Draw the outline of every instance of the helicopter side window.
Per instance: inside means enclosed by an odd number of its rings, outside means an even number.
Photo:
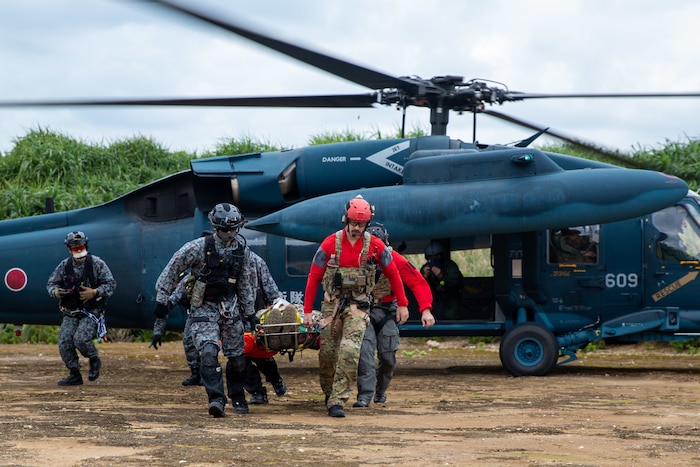
[[[242,227],[240,234],[245,238],[246,244],[249,248],[262,258],[267,258],[268,255],[267,250],[267,235],[261,232],[248,229]]]
[[[674,206],[664,209],[653,214],[651,218],[653,226],[660,232],[656,244],[656,251],[657,257],[663,261],[697,261],[700,250],[700,233],[697,225],[688,215],[684,208],[680,206]]]
[[[319,244],[288,238],[286,240],[286,260],[285,264],[286,272],[289,276],[304,276],[308,275],[311,266],[311,262],[318,248]]]
[[[589,226],[578,226],[549,231],[549,263],[598,263],[598,248],[599,240],[598,236],[599,228],[598,224]]]

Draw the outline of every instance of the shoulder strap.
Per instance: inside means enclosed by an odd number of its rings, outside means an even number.
[[[338,263],[339,264],[340,264],[340,260],[342,248],[342,236],[343,232],[344,231],[340,230],[336,232],[335,246],[336,256]]]
[[[213,265],[211,261],[218,263],[218,257],[215,245],[214,235],[210,234],[205,236],[204,246],[205,262],[207,266],[212,267]]]
[[[92,289],[97,287],[94,270],[94,262],[91,254],[89,252],[86,257],[85,270],[85,278],[88,284]]]
[[[74,274],[73,260],[69,259],[66,263],[64,271],[65,275],[69,278],[73,278]]]
[[[86,259],[83,279],[87,281],[87,285],[94,288],[96,285],[94,269],[94,262],[91,254],[87,253]],[[75,270],[73,264],[73,259],[67,261],[64,272],[67,277],[72,280],[76,280],[76,283],[80,282],[80,278],[75,277]]]
[[[364,268],[367,263],[367,257],[369,252],[369,248],[371,241],[371,235],[366,230],[363,235],[363,244],[361,253],[361,257],[360,268]]]

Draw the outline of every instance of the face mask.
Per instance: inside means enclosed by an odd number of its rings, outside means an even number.
[[[83,258],[87,256],[87,250],[83,250],[78,252],[72,253],[73,258],[75,259],[79,259]]]
[[[236,232],[234,231],[224,232],[220,230],[217,230],[216,234],[221,241],[225,243],[227,243],[231,241],[235,238],[236,234]]]

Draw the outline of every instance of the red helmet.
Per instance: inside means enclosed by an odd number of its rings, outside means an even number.
[[[373,209],[368,202],[359,195],[347,202],[345,209],[345,214],[343,220],[345,222],[349,222],[350,220],[358,222],[369,222],[374,214]]]

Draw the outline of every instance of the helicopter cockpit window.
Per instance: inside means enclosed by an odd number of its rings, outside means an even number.
[[[585,225],[553,230],[549,231],[549,263],[598,263],[599,225]]]
[[[683,207],[679,206],[673,206],[651,214],[651,220],[653,225],[660,232],[656,244],[656,251],[657,257],[663,261],[697,261],[700,256],[700,229],[695,221],[691,218]]]

